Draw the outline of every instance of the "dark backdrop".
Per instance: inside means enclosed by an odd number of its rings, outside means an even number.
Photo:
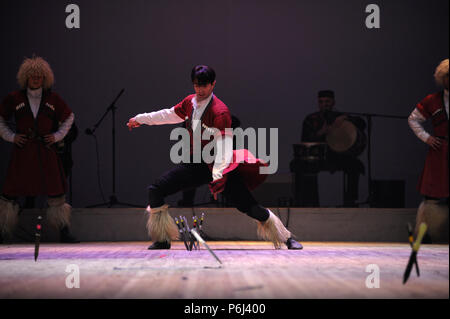
[[[433,77],[434,69],[441,60],[448,57],[448,0],[411,1],[407,0],[371,1],[352,0],[240,1],[160,1],[126,0],[24,1],[0,1],[2,41],[0,83],[2,97],[17,87],[15,77],[22,59],[35,53],[47,59],[53,68],[56,80],[54,90],[62,96],[74,111],[81,133],[74,145],[73,205],[79,207],[102,202],[98,185],[94,140],[83,134],[83,130],[94,125],[121,89],[126,88],[117,105],[117,193],[121,201],[146,205],[146,186],[164,171],[172,166],[169,158],[171,126],[145,127],[129,132],[125,125],[128,119],[138,113],[172,106],[193,91],[189,76],[192,67],[197,64],[213,65],[217,73],[216,95],[224,101],[245,127],[279,127],[279,174],[287,173],[292,155],[292,144],[299,142],[302,121],[306,115],[317,110],[316,96],[319,89],[333,89],[336,93],[337,108],[343,111],[364,112],[408,116],[419,100],[436,89]],[[373,179],[400,179],[406,181],[406,206],[415,207],[421,199],[415,187],[424,162],[427,146],[417,139],[409,128],[406,120],[376,118],[373,122]],[[100,176],[106,198],[111,192],[111,118],[109,114],[97,131],[100,159]],[[324,173],[320,176],[322,197],[331,204],[341,204],[341,175]],[[370,3],[377,3],[381,10],[381,29],[365,28],[365,7]],[[81,12],[81,29],[67,29],[65,7],[71,3],[79,4]],[[9,155],[10,144],[0,141],[0,184],[4,182]],[[361,179],[360,201],[367,197],[367,175]],[[202,189],[197,200],[208,199],[207,189]],[[367,164],[366,151],[360,157]]]

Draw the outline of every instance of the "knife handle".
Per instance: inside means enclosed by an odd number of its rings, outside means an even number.
[[[41,224],[42,218],[41,216],[38,216],[37,221],[36,227],[36,231],[35,235],[38,236],[40,236],[42,228]]]
[[[416,252],[418,251],[421,244],[423,238],[427,230],[427,226],[425,223],[421,223],[419,227],[418,235],[415,242],[413,246],[413,250]]]

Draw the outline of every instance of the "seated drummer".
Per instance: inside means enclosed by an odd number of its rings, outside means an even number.
[[[318,92],[318,101],[319,111],[308,115],[303,122],[301,142],[326,142],[326,135],[334,126],[338,126],[347,117],[334,109],[335,101],[334,92],[330,90],[323,90]]]
[[[317,162],[306,162],[295,158],[291,163],[291,171],[297,173],[295,178],[296,200],[297,206],[312,207],[316,207],[320,206],[318,192],[317,174],[321,171],[329,171],[333,173],[336,171],[344,171],[345,175],[344,204],[345,207],[353,207],[357,206],[358,194],[359,174],[364,174],[364,165],[357,157],[333,152],[328,146],[325,158]],[[350,120],[363,131],[365,127],[365,122],[358,118],[350,118],[342,113],[334,109],[335,101],[335,96],[333,91],[329,90],[323,90],[318,92],[318,101],[319,111],[308,115],[303,122],[301,141],[304,143],[326,143],[326,136],[333,128],[338,126],[345,120]]]

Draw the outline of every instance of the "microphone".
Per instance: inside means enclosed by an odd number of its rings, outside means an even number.
[[[88,135],[92,135],[93,133],[93,131],[89,128],[88,127],[85,131],[85,134]]]

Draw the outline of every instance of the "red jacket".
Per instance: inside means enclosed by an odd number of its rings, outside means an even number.
[[[439,150],[435,150],[430,147],[427,154],[423,171],[419,180],[418,187],[419,192],[423,195],[432,197],[441,198],[449,197],[449,181],[448,158],[448,115],[446,112],[444,102],[443,91],[426,96],[422,101],[418,103],[416,107],[426,119],[431,119],[435,136],[444,139],[444,140]]]
[[[236,169],[240,172],[247,187],[251,190],[255,188],[263,182],[268,175],[259,173],[259,168],[268,164],[255,157],[252,153],[245,149],[233,150],[233,159],[229,166],[223,172],[223,176]],[[231,116],[228,107],[219,99],[214,95],[204,111],[201,118],[201,135],[208,128],[215,128],[219,130],[222,136],[227,135],[226,128],[231,128]],[[192,120],[193,108],[192,99],[195,95],[193,94],[188,96],[182,101],[174,107],[175,113],[186,121],[186,128],[190,131],[191,147],[191,153],[192,155],[193,143]],[[202,149],[208,143],[214,139],[211,136],[210,140],[202,140],[201,145]],[[210,171],[214,164],[209,164]]]
[[[231,128],[231,116],[228,107],[219,99],[213,95],[212,99],[204,111],[201,118],[201,135],[205,130],[205,126],[209,128],[213,127],[219,130],[222,135],[226,135],[225,128]],[[191,155],[193,148],[193,141],[192,122],[193,108],[192,99],[196,95],[194,94],[188,96],[174,107],[175,113],[180,117],[185,120],[186,127],[189,131],[191,139]],[[201,140],[201,144],[202,148],[214,138],[212,136],[209,140]]]
[[[25,91],[16,91],[9,94],[0,105],[0,116],[7,120],[14,116],[16,124],[16,134],[26,134],[29,138],[25,145],[21,148],[14,144],[7,174],[3,189],[3,194],[11,196],[63,195],[66,191],[66,181],[60,159],[53,147],[46,147],[42,140],[45,135],[56,132],[60,123],[65,121],[72,112],[65,102],[54,92],[44,90],[42,96],[38,114],[35,120]]]

